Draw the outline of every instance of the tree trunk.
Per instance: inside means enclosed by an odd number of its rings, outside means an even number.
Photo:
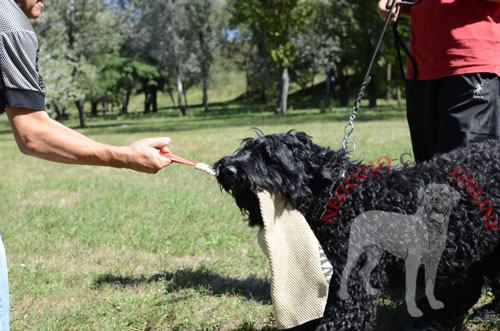
[[[284,116],[285,115],[287,111],[287,103],[289,88],[289,79],[288,68],[286,67],[287,68],[283,68],[282,76],[281,81],[282,79],[281,86],[282,89],[281,94],[281,112]]]
[[[62,124],[63,118],[63,117],[59,104],[55,102],[52,103],[55,113],[56,111],[56,121],[61,122]]]
[[[177,76],[177,85],[178,101],[178,105],[183,116],[186,116],[187,114],[187,110],[183,100],[183,90],[182,81],[179,73]]]
[[[392,81],[392,65],[390,61],[389,63],[388,61],[386,69],[387,73],[386,79],[387,77],[386,93],[385,100],[388,101],[392,101],[392,93],[391,89]]]
[[[331,97],[331,81],[332,71],[330,67],[328,65],[326,72],[326,106],[329,110],[330,107]]]
[[[184,102],[186,109],[188,108],[188,104],[187,93],[186,89],[183,89]]]
[[[402,106],[401,105],[401,87],[399,82],[398,82],[396,87],[397,103],[398,107]]]
[[[346,83],[346,78],[344,74],[344,68],[341,64],[338,68],[338,79],[340,91],[339,90],[339,95],[340,107],[344,107],[348,106],[348,93]]]
[[[99,101],[91,101],[91,117],[95,117],[98,116],[98,105]]]
[[[377,99],[376,92],[375,94],[373,90],[373,86],[372,84],[372,88],[369,87],[367,92],[368,94],[369,104],[369,108],[376,108],[377,106]]]
[[[168,92],[169,96],[171,100],[173,107],[177,106],[176,105],[174,96],[171,89],[169,87]]]
[[[281,97],[282,89],[282,84],[283,80],[281,79],[280,78],[276,97],[275,102],[275,114],[279,114],[281,111],[281,103],[282,99]]]
[[[249,87],[250,87],[249,74],[249,70],[246,66],[245,73],[246,81],[246,85],[245,100],[248,101],[250,96],[250,92]]]
[[[151,99],[150,92],[146,90],[144,93],[145,95],[145,99],[144,112],[145,114],[150,113]]]
[[[123,98],[122,105],[121,114],[128,114],[128,106],[130,98],[131,93],[131,89],[127,88],[123,90]]]
[[[152,111],[153,113],[157,113],[158,112],[157,101],[157,90],[155,87],[151,93],[151,97]]]
[[[209,108],[208,100],[207,89],[207,77],[204,77],[202,81],[203,97],[203,104],[205,112],[208,112]]]
[[[264,91],[264,99],[266,106],[271,106],[271,101],[267,92],[267,91],[271,89],[273,85],[272,77],[271,76],[271,67],[269,63],[266,64],[265,77],[265,87],[263,93]]]
[[[101,100],[103,112],[103,115],[105,115],[107,111],[107,100],[105,94],[103,94]]]
[[[77,105],[79,116],[80,122],[80,126],[81,128],[85,128],[86,126],[86,117],[84,109],[85,97],[83,97],[74,103]]]

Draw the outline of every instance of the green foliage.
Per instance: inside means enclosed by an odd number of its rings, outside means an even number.
[[[41,47],[40,65],[47,87],[47,99],[48,103],[64,108],[69,104],[79,100],[85,100],[88,96],[93,94],[98,80],[97,58],[102,55],[117,50],[121,40],[120,31],[114,10],[101,0],[54,0],[47,4],[43,15],[34,24],[39,36]]]
[[[123,57],[116,53],[105,56],[98,59],[98,64],[100,71],[101,80],[99,82],[102,87],[103,92],[115,89],[119,92],[123,89],[131,89],[137,86],[140,81],[144,88],[153,87],[158,87],[161,76],[157,69],[149,64]]]
[[[269,106],[283,87],[280,82],[284,68],[289,68],[290,79],[305,90],[326,75],[331,78],[331,93],[339,97],[342,103],[357,92],[379,35],[382,24],[376,13],[376,2],[360,0],[233,0],[210,0],[154,0],[148,1],[114,0],[107,2],[95,0],[55,0],[48,3],[40,20],[35,22],[41,45],[40,66],[47,85],[47,100],[49,104],[58,104],[60,108],[70,107],[77,100],[87,99],[93,102],[102,100],[116,104],[125,103],[124,94],[143,91],[148,98],[164,90],[173,98],[173,92],[177,90],[181,101],[183,96],[179,84],[186,90],[210,81],[211,66],[217,61],[236,64],[245,71],[247,86],[246,96],[256,99],[258,95]],[[374,67],[369,92],[372,97],[381,96],[389,89],[395,90],[396,83],[386,80],[386,67],[391,62],[393,73],[398,71],[391,37],[387,36]],[[407,25],[399,29],[407,36]]]
[[[291,43],[291,39],[303,30],[312,10],[312,1],[302,0],[230,0],[230,9],[233,15],[231,21],[233,25],[237,26],[241,24],[249,26],[252,33],[253,43],[262,48],[262,53],[266,54],[275,63],[282,67],[289,67],[295,58],[296,52],[294,45]]]

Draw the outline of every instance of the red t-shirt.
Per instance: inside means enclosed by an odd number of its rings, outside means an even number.
[[[411,29],[410,52],[417,62],[418,72],[418,80],[435,79],[452,75],[481,72],[495,73],[500,76],[500,3],[495,3],[484,0],[424,0],[419,4],[411,7]],[[408,59],[407,78],[411,79],[415,70]]]

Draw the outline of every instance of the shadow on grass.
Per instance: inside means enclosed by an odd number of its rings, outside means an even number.
[[[110,285],[122,287],[136,286],[144,283],[165,282],[165,291],[170,292],[188,288],[206,291],[212,295],[216,296],[225,294],[242,296],[250,300],[254,300],[262,304],[271,304],[270,291],[270,285],[269,281],[254,277],[250,277],[243,279],[236,279],[222,276],[205,268],[194,270],[190,268],[169,272],[159,273],[148,277],[144,276],[135,277],[106,274],[99,276],[94,282],[93,289],[100,290],[103,286]],[[392,300],[387,297],[379,301],[375,331],[396,330],[403,330],[412,319],[407,313],[406,304],[401,300]],[[252,322],[244,321],[234,330],[243,331],[252,331],[256,330],[265,331],[269,331],[276,330],[274,318],[270,318],[264,322],[264,325],[257,326]],[[487,328],[492,325],[486,324]]]
[[[100,134],[126,134],[152,132],[159,132],[157,133],[188,131],[203,129],[237,127],[247,126],[249,127],[269,125],[295,125],[318,122],[327,123],[347,123],[351,112],[351,108],[334,108],[330,110],[320,111],[316,109],[307,109],[291,110],[285,115],[277,115],[271,110],[262,105],[238,105],[229,107],[221,103],[224,108],[213,109],[206,113],[202,111],[193,111],[190,116],[183,117],[170,111],[151,114],[133,113],[126,115],[107,115],[88,120],[87,126],[84,130],[90,132],[98,130]],[[385,121],[405,118],[405,111],[401,108],[388,106],[374,108],[362,107],[358,113],[356,120],[360,122],[375,121]],[[75,118],[63,123],[73,129],[81,129]],[[0,129],[0,135],[11,133],[10,127],[6,126]]]
[[[160,115],[152,115],[155,117],[143,116],[141,120],[135,122],[129,118],[124,117],[122,121],[111,123],[102,122],[93,124],[91,122],[85,130],[89,131],[98,130],[100,134],[126,134],[152,132],[157,132],[159,133],[189,131],[202,129],[219,128],[240,127],[244,126],[253,127],[268,125],[290,125],[290,126],[316,122],[329,123],[347,123],[351,110],[349,109],[335,109],[321,113],[316,110],[304,110],[292,111],[284,116],[280,115],[276,115],[271,112],[247,113],[232,113],[232,110],[224,115],[209,115],[202,117],[178,117],[171,120]],[[405,119],[405,113],[399,109],[386,107],[378,109],[364,109],[358,114],[357,121],[362,122],[398,119]]]
[[[393,300],[387,297],[383,298],[380,298],[377,307],[377,315],[375,331],[396,330],[404,330],[406,325],[411,321],[411,317],[409,316],[407,312],[405,303],[401,300]]]
[[[174,272],[169,272],[159,273],[148,277],[142,276],[125,276],[109,274],[105,274],[100,276],[94,281],[93,288],[97,290],[101,289],[105,285],[113,285],[123,287],[135,286],[146,283],[162,282],[166,282],[166,292],[171,292],[180,289],[190,288],[193,289],[202,289],[207,291],[213,295],[221,295],[226,294],[242,296],[250,300],[254,300],[262,304],[271,304],[270,291],[270,285],[269,281],[257,278],[252,276],[244,279],[236,279],[223,276],[213,272],[204,268],[194,270],[190,268],[180,269]]]

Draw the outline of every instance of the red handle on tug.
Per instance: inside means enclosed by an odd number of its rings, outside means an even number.
[[[166,157],[172,161],[173,162],[189,165],[194,166],[196,166],[197,162],[182,158],[171,153],[170,151],[166,152],[161,152],[160,150],[160,154]]]

